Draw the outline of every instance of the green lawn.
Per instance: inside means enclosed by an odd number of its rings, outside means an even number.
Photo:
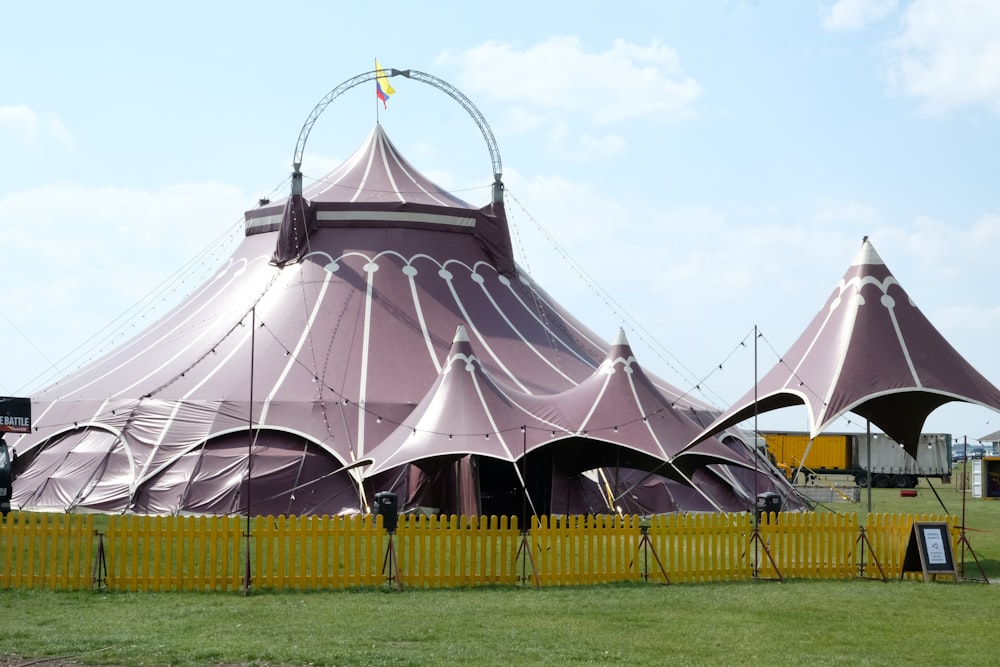
[[[346,665],[556,665],[589,664],[656,665],[665,664],[746,665],[996,665],[998,645],[992,627],[1000,611],[1000,585],[902,582],[813,582],[674,585],[629,585],[560,589],[442,590],[240,594],[146,593],[122,594],[3,591],[4,620],[0,627],[1,651],[29,657],[70,656],[83,663],[133,665],[205,665],[223,663]]]

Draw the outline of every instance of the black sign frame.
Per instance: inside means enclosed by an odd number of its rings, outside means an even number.
[[[30,398],[12,397],[0,397],[0,433],[31,433],[31,403]]]
[[[954,580],[958,582],[958,574],[949,525],[945,522],[914,522],[906,549],[901,575],[901,579],[907,572],[923,572],[925,582],[930,581],[932,576],[947,574],[954,576]]]

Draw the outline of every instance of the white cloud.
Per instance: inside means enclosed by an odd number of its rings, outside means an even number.
[[[838,200],[827,196],[818,203],[814,216],[817,222],[825,224],[849,222],[856,223],[871,223],[876,221],[878,217],[877,211],[872,207],[864,203],[851,200]]]
[[[1000,244],[1000,214],[984,214],[975,220],[971,227],[957,225],[952,221],[943,220],[927,217],[921,217],[914,221],[913,229],[902,239],[905,249],[914,255],[925,266],[932,266],[941,271],[966,271],[969,265],[991,266],[995,264],[996,251]]]
[[[588,159],[595,159],[607,157],[623,153],[625,149],[625,141],[619,134],[615,133],[609,134],[602,136],[595,136],[585,132],[581,137],[579,146],[582,158],[584,155]]]
[[[319,179],[343,164],[346,158],[340,157],[333,157],[307,152],[305,152],[302,158],[302,163],[301,167],[304,177],[307,181],[306,187],[309,179]]]
[[[543,135],[542,144],[554,155],[579,163],[588,163],[622,153],[627,145],[622,133],[600,130],[580,130],[581,125],[599,128],[640,118],[670,122],[694,117],[701,89],[697,82],[682,71],[676,51],[657,42],[642,46],[618,39],[604,52],[587,52],[578,37],[562,36],[525,48],[502,42],[489,42],[460,53],[443,52],[437,59],[438,63],[457,67],[462,88],[481,98],[492,98],[507,107],[501,112],[503,134],[534,132]]]
[[[17,236],[35,252],[72,261],[79,257],[84,261],[95,255],[117,256],[120,261],[133,251],[149,249],[185,249],[189,252],[199,249],[215,234],[206,234],[206,230],[221,230],[237,222],[243,210],[253,205],[253,200],[232,186],[209,183],[171,185],[151,191],[106,187],[91,188],[72,185],[48,185],[29,191],[11,194],[0,200],[0,238],[7,242],[11,236]]]
[[[963,330],[967,330],[971,334],[994,336],[996,331],[1000,329],[1000,306],[981,308],[965,305],[944,308],[940,310],[942,323],[941,328],[954,331],[956,336],[962,335]],[[957,342],[953,342],[957,349],[962,350],[967,346],[959,346]]]
[[[888,81],[896,92],[922,100],[925,111],[933,115],[941,115],[957,108],[982,104],[1000,114],[1000,41],[996,38],[1000,31],[1000,4],[992,0],[915,0],[906,11],[902,33],[889,43]]]
[[[614,123],[639,117],[649,117],[664,120],[686,119],[695,115],[695,104],[701,94],[700,84],[682,71],[676,51],[655,41],[647,46],[634,45],[621,39],[616,40],[611,48],[599,53],[587,53],[577,37],[563,35],[522,50],[509,43],[489,42],[460,53],[445,52],[437,58],[437,63],[460,67],[463,87],[513,105],[545,110],[558,115],[577,114],[596,124]],[[531,117],[532,111],[517,111],[518,116]]]
[[[539,226],[561,244],[582,248],[591,248],[599,252],[608,233],[617,234],[628,224],[629,212],[625,207],[603,196],[592,187],[560,176],[538,176],[526,183],[515,169],[505,174],[505,182],[510,193],[527,209],[533,220],[518,216],[517,221],[522,227],[521,233],[536,233],[531,227]],[[546,241],[528,245],[529,248],[550,248],[551,244]],[[518,207],[514,206],[511,215],[517,215]]]
[[[619,134],[615,133],[599,136],[586,132],[579,135],[574,134],[571,125],[562,119],[553,119],[551,128],[546,135],[548,146],[551,153],[573,162],[582,163],[592,162],[624,153],[626,146],[626,142]]]
[[[75,140],[59,117],[52,113],[40,114],[23,104],[12,106],[0,106],[0,133],[5,133],[12,137],[25,148],[31,150],[37,149],[40,144],[53,144],[72,151],[76,146]]]
[[[897,6],[897,0],[838,0],[823,13],[823,27],[829,30],[859,30],[883,18]]]
[[[512,134],[519,134],[533,131],[543,127],[550,122],[547,115],[521,107],[510,107],[504,112],[503,119],[503,127],[506,132]]]

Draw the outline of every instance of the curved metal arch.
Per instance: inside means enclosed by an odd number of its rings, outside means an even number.
[[[383,68],[382,72],[388,77],[401,76],[428,84],[444,92],[458,102],[473,119],[483,136],[490,153],[494,178],[493,191],[493,203],[502,202],[502,162],[495,138],[485,118],[472,101],[456,88],[444,80],[429,74],[415,70],[400,70],[392,68],[387,69]],[[292,194],[301,194],[302,176],[300,171],[306,143],[313,126],[326,108],[338,97],[351,88],[378,78],[380,70],[373,70],[356,76],[343,82],[321,99],[308,116],[300,131],[293,157]]]
[[[404,77],[426,83],[446,93],[458,102],[474,120],[479,128],[487,144],[490,153],[495,180],[499,182],[502,177],[502,164],[498,146],[491,129],[485,118],[471,100],[455,87],[443,80],[427,73],[414,70],[405,70],[398,73]],[[395,74],[398,70],[392,70]]]

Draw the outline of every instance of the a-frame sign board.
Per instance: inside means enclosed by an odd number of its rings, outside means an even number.
[[[930,580],[932,576],[945,574],[954,576],[956,583],[958,578],[953,547],[948,524],[944,522],[914,522],[905,553],[901,574],[901,578],[908,572],[923,572],[925,582]]]

